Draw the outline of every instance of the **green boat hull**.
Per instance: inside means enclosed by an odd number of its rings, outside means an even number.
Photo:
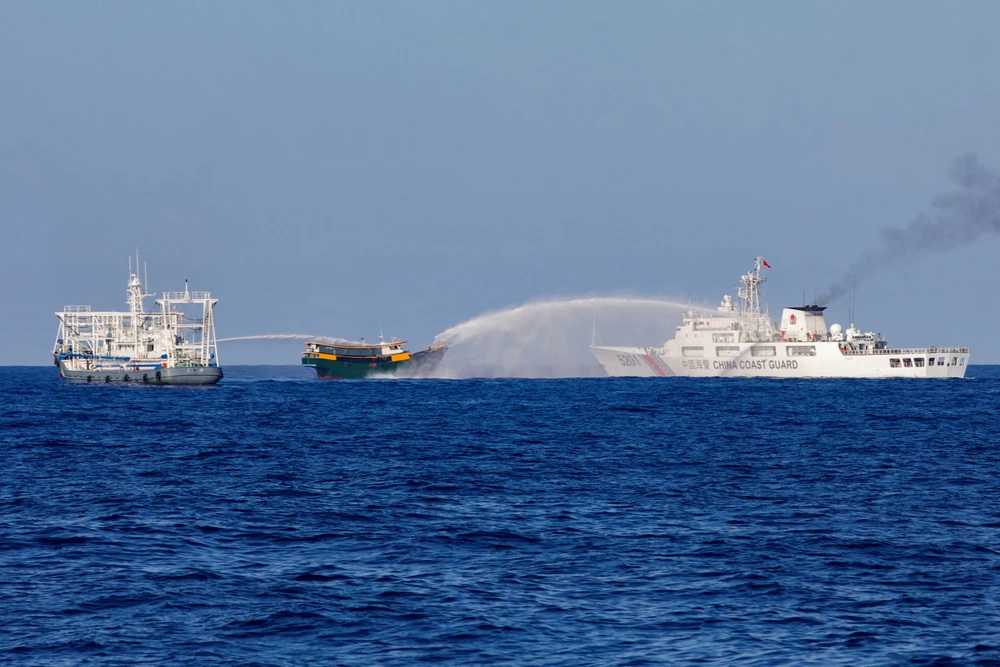
[[[446,347],[437,347],[410,354],[408,359],[392,361],[391,357],[361,358],[339,357],[335,359],[329,359],[306,356],[302,357],[302,365],[315,368],[318,379],[362,379],[390,375],[402,377],[428,377],[441,361],[447,349]]]

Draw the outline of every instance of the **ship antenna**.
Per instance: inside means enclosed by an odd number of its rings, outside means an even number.
[[[143,263],[144,269],[144,286],[146,295],[151,293],[148,289],[148,268],[146,262]]]
[[[592,335],[592,341],[591,346],[594,347],[596,342],[596,315],[593,316]]]
[[[380,343],[383,343],[384,341],[382,326],[381,320],[380,322],[379,320],[379,325]]]

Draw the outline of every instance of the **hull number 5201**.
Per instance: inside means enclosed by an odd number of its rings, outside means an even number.
[[[638,360],[634,355],[630,354],[618,354],[617,357],[619,361],[621,366],[639,366],[640,364]]]

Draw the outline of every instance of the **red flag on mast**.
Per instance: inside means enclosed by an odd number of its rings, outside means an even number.
[[[770,268],[771,268],[770,264],[768,264],[768,262],[762,258],[762,262],[765,267]]]

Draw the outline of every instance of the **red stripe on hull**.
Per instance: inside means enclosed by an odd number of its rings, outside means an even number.
[[[660,365],[652,360],[649,355],[639,355],[657,374],[662,377],[666,377],[667,373],[664,371]]]

